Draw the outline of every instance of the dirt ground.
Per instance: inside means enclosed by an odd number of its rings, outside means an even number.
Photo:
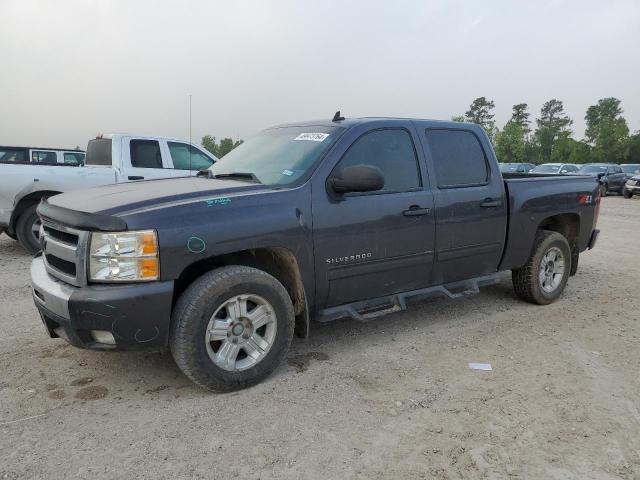
[[[602,231],[597,247],[581,257],[579,273],[570,280],[562,300],[545,308],[520,302],[514,297],[508,273],[499,285],[483,289],[479,295],[460,300],[439,299],[413,304],[408,311],[364,323],[349,320],[313,326],[310,340],[295,339],[289,361],[265,382],[249,390],[223,395],[209,394],[195,387],[179,372],[168,353],[102,353],[79,350],[47,337],[30,299],[28,255],[6,236],[0,237],[0,479],[124,478],[147,479],[199,478],[284,479],[542,478],[547,479],[640,478],[640,247],[640,199],[604,198],[599,226]],[[471,371],[468,362],[490,362],[494,371]]]

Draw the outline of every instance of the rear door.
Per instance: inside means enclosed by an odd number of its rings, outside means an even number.
[[[320,306],[335,306],[360,300],[376,298],[427,286],[430,282],[433,257],[433,243],[434,231],[432,194],[423,179],[424,162],[411,122],[367,124],[354,128],[342,137],[329,158],[322,164],[323,170],[314,176],[313,191],[313,229],[316,270],[316,295]],[[362,164],[378,167],[386,181],[382,191],[346,194],[341,198],[332,198],[327,191],[326,182],[334,170]]]
[[[146,180],[153,179],[172,177],[171,167],[172,165],[166,154],[163,155],[163,148],[160,139],[145,138],[123,137],[122,154],[124,172],[124,181]]]
[[[427,128],[422,130],[429,170],[434,173],[430,177],[434,196],[436,224],[434,278],[435,283],[447,283],[488,274],[496,271],[502,254],[506,234],[507,208],[504,185],[486,135],[479,128]]]

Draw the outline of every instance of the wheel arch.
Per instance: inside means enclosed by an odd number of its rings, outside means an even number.
[[[569,244],[571,252],[571,275],[575,275],[578,264],[580,249],[579,245],[580,225],[581,217],[576,213],[563,213],[547,217],[538,224],[538,230],[545,230],[558,232],[564,236]]]
[[[183,270],[175,282],[173,304],[175,305],[178,299],[191,283],[203,274],[216,268],[231,265],[244,265],[262,270],[276,278],[286,289],[292,301],[296,318],[295,333],[298,337],[307,338],[309,331],[309,320],[310,316],[307,298],[298,262],[295,256],[290,250],[280,247],[269,247],[237,251],[200,260],[189,265]]]
[[[31,205],[39,203],[43,198],[47,198],[62,193],[62,192],[50,190],[40,190],[28,194],[19,199],[15,206],[10,220],[9,227],[12,231],[15,231],[15,226],[18,219],[23,212]]]

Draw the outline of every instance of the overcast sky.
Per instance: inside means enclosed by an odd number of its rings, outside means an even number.
[[[98,132],[136,132],[188,138],[188,94],[192,94],[193,139],[199,139],[205,134],[246,138],[260,129],[277,123],[331,117],[338,108],[347,116],[400,116],[443,119],[463,113],[474,98],[483,95],[496,102],[496,119],[500,128],[509,117],[512,104],[526,102],[536,117],[543,102],[553,97],[562,100],[573,121],[576,138],[583,138],[585,109],[604,96],[620,98],[631,130],[640,130],[640,0],[425,1],[214,1],[98,0],[0,0],[0,144],[81,147]]]

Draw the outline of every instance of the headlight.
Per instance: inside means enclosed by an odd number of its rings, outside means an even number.
[[[118,233],[109,233],[95,232],[91,234],[89,258],[89,280],[100,282],[132,282],[157,280],[159,276],[158,242],[156,232],[151,230],[143,231],[130,231]]]

